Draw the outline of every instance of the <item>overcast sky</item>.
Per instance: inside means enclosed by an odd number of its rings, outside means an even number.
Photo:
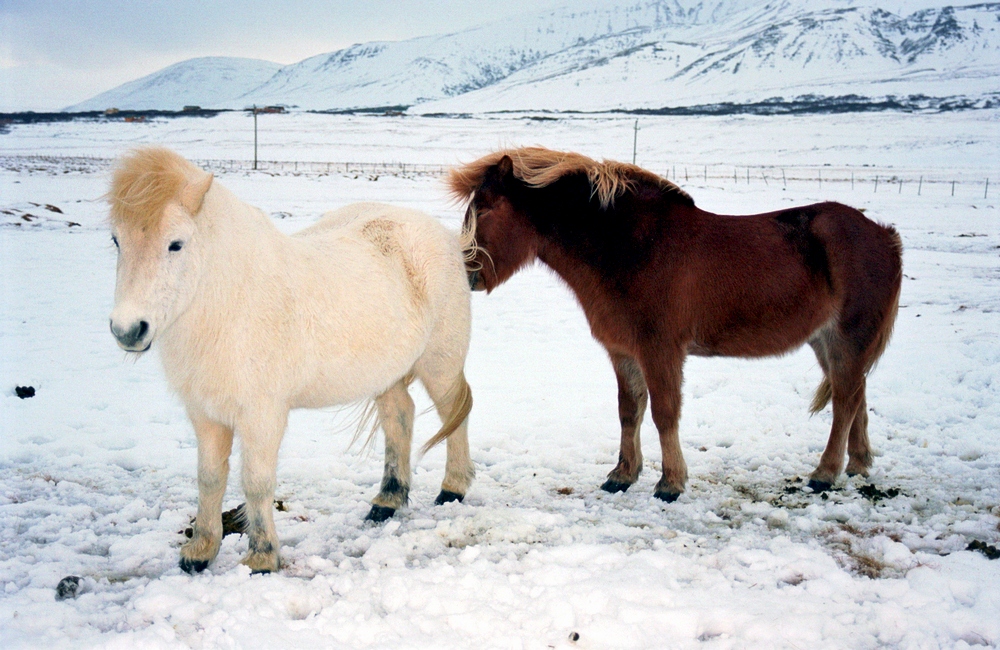
[[[57,110],[180,61],[199,56],[236,56],[264,59],[285,64],[361,42],[376,40],[403,40],[412,37],[457,31],[493,20],[567,4],[569,0],[365,0],[353,1],[285,0],[0,0],[0,112]]]

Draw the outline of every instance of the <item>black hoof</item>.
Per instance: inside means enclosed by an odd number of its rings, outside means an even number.
[[[440,505],[454,501],[461,502],[464,500],[464,495],[445,490],[442,490],[436,498],[435,501],[435,505]]]
[[[668,503],[672,503],[676,501],[680,495],[680,493],[669,492],[663,491],[658,491],[654,493],[654,497]]]
[[[199,573],[205,570],[208,567],[209,561],[199,561],[182,558],[180,561],[179,565],[182,570],[189,574]]]
[[[261,569],[257,570],[253,570],[251,571],[251,575],[267,575],[272,573],[273,572],[269,569]]]
[[[601,487],[602,490],[611,493],[626,492],[631,487],[631,483],[626,483],[615,481],[609,478]]]
[[[806,486],[816,493],[821,493],[825,492],[830,491],[832,487],[832,483],[811,479]]]
[[[370,521],[376,523],[381,523],[386,521],[392,517],[396,509],[375,505],[374,504],[365,518],[365,521]]]

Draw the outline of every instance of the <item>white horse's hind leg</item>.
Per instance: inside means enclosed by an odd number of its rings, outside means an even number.
[[[474,465],[471,459],[468,438],[468,417],[466,416],[446,440],[447,457],[444,478],[441,491],[435,500],[438,505],[453,501],[462,501],[475,475]],[[456,408],[462,408],[462,402],[468,395],[468,386],[461,371],[457,376],[429,372],[430,368],[422,364],[418,368],[418,375],[434,403],[440,418],[445,424],[453,415]]]
[[[410,459],[413,423],[415,414],[415,405],[408,392],[408,378],[404,378],[375,399],[380,423],[385,435],[385,457],[384,472],[379,493],[372,501],[372,507],[365,520],[381,522],[391,517],[395,511],[407,503],[410,483]]]
[[[276,482],[276,469],[279,446],[287,423],[287,411],[279,414],[258,414],[253,418],[238,422],[237,429],[241,436],[242,450],[242,482],[246,500],[245,513],[245,531],[248,537],[249,551],[242,561],[255,573],[266,573],[279,569],[279,544],[273,518],[273,505]]]
[[[231,428],[189,411],[189,416],[195,429],[198,445],[198,478],[199,496],[198,511],[191,540],[182,546],[180,565],[183,570],[190,573],[203,571],[218,554],[223,533],[221,513],[221,506],[226,487],[229,470],[229,457],[232,449],[233,433]]]

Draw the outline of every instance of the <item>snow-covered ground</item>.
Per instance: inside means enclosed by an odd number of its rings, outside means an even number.
[[[433,507],[445,460],[440,447],[416,465],[410,505],[381,527],[362,522],[381,475],[381,452],[349,448],[354,409],[295,412],[281,450],[276,518],[285,567],[276,575],[252,576],[239,563],[247,540],[231,534],[205,574],[189,577],[177,568],[178,549],[196,506],[194,434],[178,401],[167,392],[156,355],[127,360],[106,329],[114,282],[115,253],[103,221],[106,167],[33,155],[109,157],[140,143],[166,144],[195,159],[247,159],[252,141],[249,118],[237,115],[146,123],[75,123],[16,127],[0,137],[0,637],[4,648],[61,647],[616,648],[937,648],[1000,644],[1000,563],[965,549],[971,542],[1000,543],[1000,193],[982,183],[999,181],[1000,112],[981,111],[943,115],[896,114],[763,118],[649,118],[640,122],[638,160],[659,172],[669,169],[702,207],[719,212],[751,212],[825,199],[842,200],[899,229],[905,245],[903,294],[894,339],[869,382],[870,434],[877,454],[871,479],[843,479],[825,498],[797,489],[818,460],[831,423],[829,410],[809,419],[807,406],[821,373],[808,349],[771,360],[689,359],[680,436],[691,476],[687,492],[673,505],[652,499],[660,454],[651,421],[644,422],[645,471],[629,493],[609,495],[598,488],[617,457],[618,429],[614,374],[568,290],[544,268],[529,268],[491,295],[473,295],[473,338],[467,372],[475,397],[470,434],[478,475],[464,503]],[[261,117],[262,159],[453,164],[501,145],[539,144],[625,160],[631,159],[632,119],[441,119],[291,115]],[[434,175],[215,172],[220,182],[269,213],[289,233],[311,223],[322,211],[358,200],[383,200],[427,210],[457,228],[460,213]],[[898,169],[934,178],[962,180],[952,197],[949,185],[882,185],[778,180],[677,177],[685,165],[823,167]],[[82,576],[80,597],[57,602],[54,587],[66,575]],[[417,440],[429,438],[438,422],[431,412],[417,421]],[[235,470],[224,508],[242,502]],[[35,387],[33,399],[15,397],[15,385]]]

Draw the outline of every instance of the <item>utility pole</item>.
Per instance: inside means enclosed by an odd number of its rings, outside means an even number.
[[[638,125],[638,121],[636,118],[634,125],[633,155],[632,164],[635,165],[636,163],[637,139]]]
[[[257,119],[258,111],[256,106],[254,103],[253,107],[254,129],[254,158],[253,169],[257,171],[258,163],[258,138]]]

